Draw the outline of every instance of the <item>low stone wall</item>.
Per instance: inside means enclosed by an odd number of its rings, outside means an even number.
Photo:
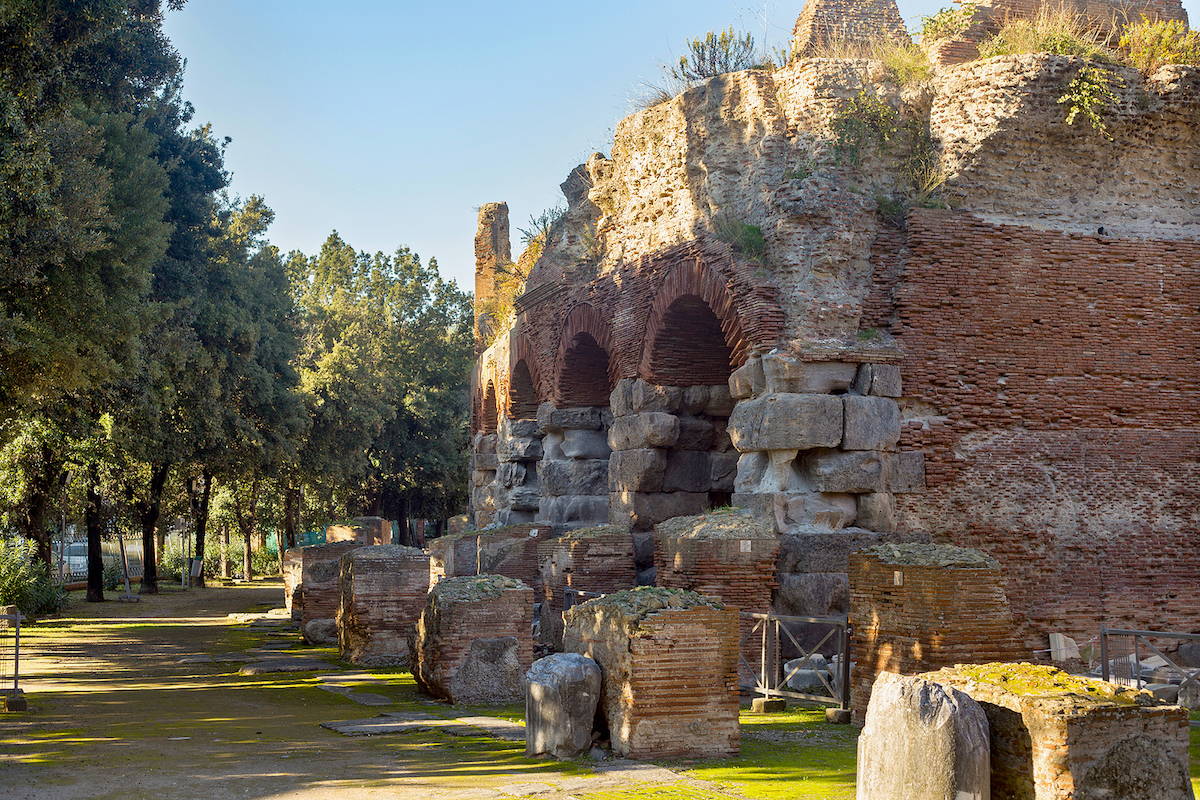
[[[572,531],[556,539],[540,542],[538,546],[538,560],[541,566],[541,581],[544,597],[538,636],[542,643],[556,650],[561,649],[563,632],[564,589],[569,589],[604,594],[632,588],[637,582],[632,538],[628,529],[620,526],[602,526]]]
[[[327,526],[325,534],[327,543],[354,541],[366,546],[391,544],[392,536],[391,522],[378,517],[363,517],[352,520],[348,523],[340,523]]]
[[[313,644],[336,644],[336,617],[341,600],[340,579],[340,560],[343,555],[364,545],[357,541],[343,541],[328,544],[307,546],[298,549],[301,566],[301,630],[306,641]]]
[[[535,602],[541,602],[543,594],[538,553],[540,544],[553,535],[548,523],[522,523],[502,528],[480,532],[477,538],[477,574],[487,574],[502,575],[520,580],[534,590]]]
[[[434,585],[443,578],[478,575],[478,531],[470,531],[450,534],[430,540],[426,548],[430,557],[430,586]]]
[[[603,678],[599,711],[606,719],[614,752],[635,759],[724,757],[739,753],[737,666],[737,612],[693,592],[644,587],[612,594],[575,606],[565,613],[564,650],[592,657],[601,667]]]
[[[993,797],[1036,800],[1089,800],[1103,798],[1154,798],[1158,800],[1192,799],[1189,775],[1189,723],[1186,709],[1171,705],[1155,705],[1151,694],[1125,689],[1097,680],[1075,677],[1048,666],[1005,663],[947,668],[920,676],[966,693],[980,703],[989,721],[991,749],[991,793]]]
[[[504,703],[521,701],[525,697],[521,678],[533,663],[531,628],[533,609],[533,589],[518,580],[495,575],[448,577],[431,588],[425,606],[414,628],[410,644],[412,673],[422,691],[455,703]]]
[[[355,549],[340,558],[340,602],[337,618],[338,639],[342,660],[365,666],[407,665],[409,661],[409,637],[412,627],[424,608],[429,586],[429,556],[419,549],[394,545],[379,545]]]
[[[656,525],[656,584],[665,588],[690,590],[714,599],[739,611],[765,613],[770,610],[773,590],[777,587],[775,571],[780,545],[773,522],[755,517],[747,510],[731,510],[689,517],[678,517]],[[739,639],[746,636],[741,655],[750,666],[739,663],[739,683],[753,687],[761,656],[761,639],[748,635],[754,626],[754,620],[739,618]]]
[[[850,606],[849,621],[854,631],[854,659],[857,664],[851,677],[851,704],[855,722],[863,722],[875,676],[883,671],[909,675],[944,666],[1018,660],[1028,655],[1020,641],[1004,590],[1004,577],[997,561],[979,551],[946,545],[908,544],[882,544],[849,555]]]

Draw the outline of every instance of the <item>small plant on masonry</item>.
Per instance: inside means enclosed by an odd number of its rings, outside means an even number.
[[[1076,118],[1081,115],[1089,121],[1094,129],[1099,131],[1111,140],[1112,136],[1108,133],[1101,114],[1105,106],[1116,101],[1116,96],[1112,88],[1113,76],[1104,70],[1094,66],[1088,65],[1081,68],[1074,79],[1069,82],[1063,94],[1057,102],[1067,106],[1066,122],[1073,125]]]

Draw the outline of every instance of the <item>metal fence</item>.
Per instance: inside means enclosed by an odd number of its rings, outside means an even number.
[[[23,617],[15,606],[0,607],[0,693],[6,698],[5,707],[13,707],[20,699],[21,695],[19,686],[20,648],[20,624]]]
[[[755,622],[739,643],[739,662],[755,674],[755,684],[740,687],[767,697],[783,697],[838,704],[841,709],[849,708],[850,643],[852,632],[846,617],[802,617],[763,613],[741,612],[741,618]],[[792,679],[800,675],[802,670],[811,671],[825,692],[820,694],[786,689]],[[784,668],[780,661],[781,644],[789,642],[801,656],[784,675]],[[760,659],[756,666],[745,658],[746,645],[756,634],[760,638]],[[817,660],[817,656],[830,649],[835,650],[832,670],[826,671]],[[802,645],[801,640],[816,640],[816,644]]]
[[[1200,641],[1200,634],[1171,631],[1148,631],[1102,628],[1100,638],[1101,676],[1103,680],[1134,686],[1140,689],[1148,683],[1177,685],[1180,699],[1186,694],[1195,695],[1200,689],[1200,669],[1181,665],[1157,646],[1153,640],[1163,640]],[[1143,653],[1148,657],[1143,661]]]

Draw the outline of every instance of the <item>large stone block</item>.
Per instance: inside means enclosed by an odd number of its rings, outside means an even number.
[[[709,402],[710,396],[710,387],[702,385],[684,386],[680,408],[681,414],[692,415],[702,414]]]
[[[677,516],[688,516],[702,513],[710,507],[708,492],[695,493],[683,492],[657,493],[625,492],[612,492],[609,496],[609,524],[627,526],[640,531],[649,530],[656,524]]]
[[[849,584],[846,572],[806,573],[779,572],[777,576],[778,586],[773,605],[777,613],[790,616],[811,616],[816,617],[845,615],[849,608]]]
[[[944,800],[948,798],[990,798],[990,752],[988,720],[981,706],[967,694],[928,680],[884,673],[876,682],[858,745],[857,796],[860,800]]]
[[[542,754],[549,754],[557,758],[571,758],[590,750],[592,729],[601,689],[601,670],[594,660],[576,653],[557,653],[536,661],[525,676],[526,700],[526,757],[532,757]]]
[[[773,352],[763,357],[762,361],[767,393],[796,393],[827,394],[844,391],[850,387],[858,370],[857,364],[841,362],[805,362],[788,353]]]
[[[897,513],[894,496],[885,492],[876,493],[862,494],[857,496],[857,506],[856,523],[859,527],[875,531],[891,531],[897,528]]]
[[[540,428],[545,432],[560,432],[564,430],[601,430],[603,426],[601,409],[594,407],[585,407],[558,409],[554,407],[552,403],[544,403],[539,407],[537,420]]]
[[[663,480],[667,462],[666,450],[656,449],[614,451],[608,463],[608,487],[611,492],[658,492],[663,490]]]
[[[734,449],[728,429],[727,420],[719,419],[715,419],[713,425],[713,436],[711,450],[717,452],[727,452]]]
[[[709,399],[702,413],[712,417],[728,417],[736,405],[736,401],[731,394],[729,384],[709,386]]]
[[[821,532],[815,531],[791,532],[782,536],[778,568],[780,573],[847,573],[850,555],[854,551],[881,544],[927,543],[930,539],[929,534],[922,532],[908,533],[886,532],[874,532],[853,527],[834,532]]]
[[[842,447],[847,450],[893,450],[898,442],[901,434],[901,416],[897,403],[890,398],[872,397],[861,397],[848,395],[843,398],[845,408]]]
[[[729,419],[728,428],[734,446],[741,452],[769,450],[808,449],[818,447],[835,447],[842,441],[843,407],[842,398],[829,395],[803,394],[769,394],[753,400],[744,401],[735,408]]]
[[[538,463],[538,477],[541,494],[553,497],[569,495],[604,495],[608,490],[609,462],[603,459],[585,460],[566,459],[557,461],[543,461]]]
[[[692,450],[670,450],[667,456],[663,482],[663,492],[708,492],[711,487],[711,462],[708,453]]]
[[[728,383],[731,398],[739,400],[757,396],[763,394],[766,390],[766,384],[764,370],[761,358],[756,356],[748,359],[746,363],[731,374]]]
[[[624,378],[619,380],[610,395],[610,409],[615,418],[632,414],[632,386],[635,380],[631,378]]]
[[[539,522],[576,527],[605,524],[609,518],[609,496],[561,496],[544,499],[536,517]]]
[[[525,485],[527,476],[527,467],[522,462],[513,462],[501,464],[496,474],[496,478],[500,485],[506,488]]]
[[[522,486],[512,490],[509,496],[509,507],[514,511],[537,511],[540,505],[541,496],[539,490],[536,486]]]
[[[884,487],[884,468],[878,453],[866,451],[817,450],[807,454],[803,460],[803,471],[812,488],[821,492],[844,492],[857,493],[882,491]]]
[[[675,386],[665,386],[652,384],[640,379],[636,379],[631,386],[631,408],[634,413],[655,412],[676,413],[681,407],[683,396],[683,388]]]
[[[735,491],[735,480],[740,456],[737,452],[731,453],[711,453],[710,491],[731,493]]]
[[[617,451],[673,446],[679,438],[680,425],[679,418],[671,414],[656,412],[645,412],[615,419],[608,433],[608,440],[612,450]]]
[[[561,448],[562,454],[566,457],[576,459],[606,459],[611,451],[608,445],[606,432],[595,430],[566,430]]]
[[[481,471],[496,471],[499,467],[500,461],[497,455],[494,453],[477,453],[474,455],[473,462],[474,469]]]
[[[714,425],[711,421],[697,417],[682,415],[678,417],[679,423],[679,436],[673,448],[680,450],[690,450],[707,451],[712,450]]]
[[[543,456],[542,440],[538,438],[501,438],[497,444],[497,454],[501,462],[507,462],[537,460]]]
[[[473,449],[476,453],[485,454],[495,454],[497,445],[497,434],[481,434],[477,434]]]
[[[859,366],[852,388],[861,395],[866,395],[882,397],[898,398],[902,396],[902,383],[900,366],[894,365],[872,364],[864,364]]]

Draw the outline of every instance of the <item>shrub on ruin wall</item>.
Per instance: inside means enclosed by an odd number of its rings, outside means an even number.
[[[1084,16],[1067,10],[1044,7],[1034,16],[1007,20],[998,32],[982,41],[978,47],[980,58],[1027,53],[1044,53],[1078,57],[1102,63],[1116,63],[1119,59],[1106,47],[1103,34]]]
[[[1167,64],[1200,65],[1200,32],[1188,30],[1187,25],[1180,21],[1150,21],[1144,15],[1141,22],[1126,28],[1120,37],[1119,46],[1132,66],[1147,75]]]

